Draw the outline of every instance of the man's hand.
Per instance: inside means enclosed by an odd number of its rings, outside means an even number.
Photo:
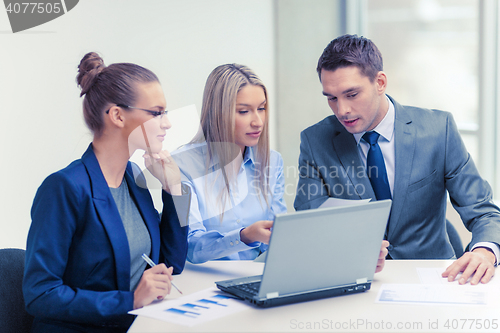
[[[385,264],[385,259],[388,253],[388,249],[387,248],[390,244],[387,240],[383,240],[382,243],[381,249],[379,255],[376,269],[375,273],[382,271]]]
[[[467,252],[446,269],[442,274],[442,277],[448,277],[448,281],[454,281],[459,272],[464,272],[458,281],[460,285],[464,285],[471,276],[470,285],[477,285],[480,281],[484,284],[490,281],[491,278],[494,274],[495,255],[490,251],[484,248],[476,248],[471,252]]]

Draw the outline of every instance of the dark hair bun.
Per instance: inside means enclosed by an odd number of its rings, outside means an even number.
[[[99,74],[105,67],[103,60],[97,53],[93,52],[88,52],[82,59],[78,67],[78,74],[76,80],[81,89],[80,97],[86,94],[95,83],[97,79]]]

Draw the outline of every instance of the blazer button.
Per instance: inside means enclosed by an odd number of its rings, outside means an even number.
[[[394,247],[393,246],[392,244],[388,246],[388,250],[391,251],[392,251]]]

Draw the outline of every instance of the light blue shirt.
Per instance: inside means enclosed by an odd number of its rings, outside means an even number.
[[[395,173],[395,154],[394,137],[395,109],[393,104],[386,95],[389,107],[386,115],[383,120],[372,130],[380,134],[378,142],[383,156],[390,188],[392,198],[393,196]],[[353,135],[358,145],[360,155],[363,165],[366,165],[367,156],[370,145],[362,137],[365,132],[353,134]],[[500,256],[500,247],[494,243],[484,242],[481,242],[474,244],[470,251],[471,251],[478,247],[486,247],[492,250],[495,255],[497,264]]]
[[[211,164],[207,175],[207,143],[188,145],[171,154],[181,170],[182,182],[191,188],[191,203],[189,215],[188,251],[187,260],[193,263],[202,263],[213,259],[252,260],[267,249],[267,245],[259,242],[255,242],[248,245],[240,240],[240,230],[260,220],[273,220],[275,215],[279,213],[285,213],[287,209],[283,199],[284,187],[283,160],[278,152],[271,150],[269,168],[269,189],[268,205],[261,193],[261,189],[257,184],[260,170],[256,168],[253,148],[247,146],[242,162],[241,157],[233,163],[240,163],[235,186],[231,187],[230,195],[227,199],[223,208],[220,196],[222,188],[226,186],[217,162]],[[223,214],[221,220],[221,210]]]

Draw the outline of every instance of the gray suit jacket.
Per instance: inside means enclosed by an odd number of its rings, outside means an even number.
[[[448,259],[455,255],[447,235],[445,224],[446,204],[448,190],[451,202],[460,215],[467,229],[472,232],[471,246],[478,242],[487,242],[500,243],[500,212],[498,207],[493,203],[491,189],[487,182],[481,178],[459,135],[451,113],[400,105],[391,98],[395,108],[395,174],[393,200],[387,234],[387,238],[391,244],[389,252],[393,259]],[[376,199],[360,157],[354,136],[346,131],[342,124],[333,115],[302,131],[299,162],[299,181],[294,206],[297,211],[319,207],[329,197],[348,199]]]

